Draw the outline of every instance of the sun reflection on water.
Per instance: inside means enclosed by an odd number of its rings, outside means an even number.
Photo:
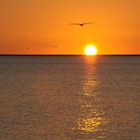
[[[92,132],[96,132],[97,131],[99,126],[101,123],[101,118],[99,117],[95,118],[97,117],[93,118],[86,118],[88,119],[84,118],[86,119],[80,119],[82,120],[79,119],[77,123],[78,123],[78,129],[84,132],[88,132],[86,133]]]
[[[76,119],[75,122],[73,129],[73,130],[78,132],[79,133],[83,135],[86,135],[98,133],[98,131],[102,131],[102,126],[106,124],[107,123],[104,118],[104,112],[101,108],[102,106],[99,101],[100,100],[98,96],[97,95],[96,91],[97,81],[95,73],[94,65],[90,65],[86,64],[85,71],[84,80],[82,84],[83,86],[81,93],[84,96],[80,97],[80,109],[79,114]],[[103,137],[101,134],[99,137]]]
[[[86,72],[84,76],[84,80],[82,84],[82,87],[83,91],[81,93],[86,96],[94,96],[95,92],[94,92],[97,82],[96,84],[95,74],[94,76],[94,71],[95,71],[93,66],[92,65],[88,65],[86,68]]]
[[[89,105],[86,105],[85,105],[84,109],[82,105],[82,109],[83,109],[80,113],[75,123],[75,125],[73,129],[74,130],[80,132],[82,134],[96,133],[96,132],[100,131],[101,128],[100,127],[105,124],[106,124],[106,122],[103,117],[104,116],[104,112],[102,112],[95,109],[97,108],[91,107],[89,109]],[[86,107],[88,106],[88,108]]]

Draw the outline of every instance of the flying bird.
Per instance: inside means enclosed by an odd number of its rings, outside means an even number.
[[[82,27],[83,26],[87,25],[88,24],[93,24],[91,23],[87,23],[89,22],[85,23],[72,23],[69,25],[78,25]]]

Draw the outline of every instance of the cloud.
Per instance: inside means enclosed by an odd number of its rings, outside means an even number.
[[[22,48],[20,47],[24,48],[22,47],[29,48],[62,48],[62,45],[56,44],[52,42],[39,40],[34,40],[36,39],[32,40],[29,40],[25,39],[27,40],[19,39],[9,39],[9,38],[5,40],[0,39],[0,46],[7,47],[5,46],[12,48],[16,47],[17,48]]]

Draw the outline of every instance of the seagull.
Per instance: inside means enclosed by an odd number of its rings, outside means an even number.
[[[88,24],[93,24],[91,23],[72,23],[69,25],[78,25],[82,27],[83,26],[87,25]]]

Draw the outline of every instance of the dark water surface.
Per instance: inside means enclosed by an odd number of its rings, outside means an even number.
[[[140,140],[140,56],[98,56],[94,57],[78,56],[1,56],[0,59],[0,140]]]

